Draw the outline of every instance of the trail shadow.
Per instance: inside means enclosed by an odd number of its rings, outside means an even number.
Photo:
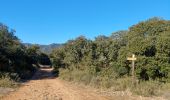
[[[48,67],[45,67],[41,68],[37,69],[37,70],[32,77],[33,78],[28,79],[24,79],[19,82],[24,83],[31,81],[32,80],[37,80],[50,79],[56,79],[54,78],[58,77],[58,73],[54,72],[53,69],[54,68]]]
[[[46,67],[42,68],[38,69],[38,70],[35,74],[31,79],[32,80],[37,80],[48,79],[52,79],[56,78],[56,75],[53,73],[53,69],[51,68]]]

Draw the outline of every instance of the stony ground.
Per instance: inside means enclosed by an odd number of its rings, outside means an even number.
[[[3,98],[0,99],[5,100],[165,100],[162,98],[149,98],[138,96],[132,96],[131,94],[124,92],[106,93],[108,92],[101,91],[85,86],[78,85],[68,82],[61,80],[60,79],[53,76],[51,71],[53,70],[50,68],[43,68],[39,70],[30,81],[23,83],[23,87],[22,85],[18,90],[10,92],[7,96],[6,94]]]

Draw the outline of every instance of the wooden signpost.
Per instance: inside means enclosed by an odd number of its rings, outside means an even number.
[[[134,71],[135,67],[135,60],[137,59],[133,53],[132,56],[133,57],[129,57],[126,59],[132,61],[132,81],[134,85],[135,83],[135,75]]]

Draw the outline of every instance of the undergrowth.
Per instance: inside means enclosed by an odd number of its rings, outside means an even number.
[[[6,73],[4,73],[0,75],[0,87],[11,88],[16,88],[19,84],[17,82],[19,79],[17,75]]]
[[[132,85],[132,81],[131,77],[127,76],[119,78],[115,78],[117,77],[112,75],[113,76],[105,75],[104,76],[100,73],[96,74],[92,74],[87,71],[75,70],[77,69],[72,70],[64,69],[60,69],[59,72],[60,72],[59,75],[60,78],[68,81],[72,81],[82,83],[86,85],[88,85],[97,88],[108,89],[112,89],[112,91],[121,91],[130,90],[133,94],[145,96],[157,96],[161,95],[163,90],[166,89],[170,89],[170,85],[167,84],[169,83],[163,83],[156,81],[151,80],[149,81],[141,81],[136,82],[136,85]]]

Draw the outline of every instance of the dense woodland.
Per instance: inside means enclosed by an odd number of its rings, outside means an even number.
[[[155,17],[138,23],[132,26],[127,30],[120,31],[112,33],[112,35],[108,37],[106,36],[100,36],[96,37],[93,41],[88,39],[83,36],[78,37],[74,40],[70,40],[63,46],[54,50],[53,51],[50,56],[53,63],[53,67],[54,67],[56,71],[59,71],[59,75],[63,78],[69,80],[74,80],[82,82],[86,84],[95,84],[95,86],[104,87],[111,87],[114,82],[118,79],[131,76],[131,62],[127,61],[127,57],[131,57],[133,53],[136,55],[137,59],[135,63],[135,72],[138,82],[146,81],[150,81],[169,82],[170,78],[170,21],[158,18]]]
[[[23,79],[25,79],[31,77],[33,73],[34,73],[36,68],[38,68],[38,64],[40,63],[45,64],[49,64],[50,60],[49,62],[48,56],[40,51],[38,46],[34,45],[29,47],[25,47],[15,35],[14,36],[15,30],[9,29],[6,25],[2,24],[0,24],[0,77],[2,77],[8,73],[8,74],[10,77],[15,79],[17,77]]]

